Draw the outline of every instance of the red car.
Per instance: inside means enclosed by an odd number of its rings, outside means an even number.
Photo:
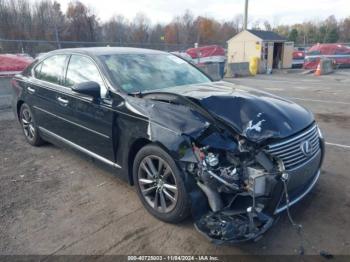
[[[33,60],[31,57],[24,56],[20,54],[1,54],[0,57],[0,76],[14,75],[15,74],[20,72],[28,66]]]
[[[333,60],[333,63],[339,67],[350,67],[350,48],[344,45],[340,44],[316,44],[310,48],[306,54],[304,64],[304,68],[307,69],[316,69],[317,66],[320,60],[320,58],[329,58]]]
[[[226,57],[225,54],[225,49],[220,46],[216,45],[208,45],[210,46],[206,46],[195,48],[191,48],[186,51],[187,54],[190,55],[195,63],[209,63],[220,62],[224,62]]]
[[[292,64],[292,68],[302,68],[304,63],[305,55],[305,51],[296,49],[296,50],[293,51],[292,57],[293,59]]]

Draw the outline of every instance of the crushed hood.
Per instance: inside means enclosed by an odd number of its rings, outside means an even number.
[[[221,81],[211,83],[191,85],[174,87],[160,90],[163,92],[173,93],[193,99],[202,107],[209,111],[215,117],[225,122],[233,128],[238,133],[253,142],[260,142],[269,138],[280,139],[290,136],[302,130],[308,126],[314,121],[312,113],[303,107],[292,102],[269,93],[231,83]],[[190,117],[185,119],[190,122]]]

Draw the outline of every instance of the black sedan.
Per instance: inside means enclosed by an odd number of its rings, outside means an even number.
[[[165,52],[141,49],[105,47],[99,48],[65,49],[50,52],[36,60],[21,74],[15,76],[12,82],[14,91],[13,108],[23,129],[26,140],[33,146],[38,146],[46,141],[67,146],[95,159],[112,168],[114,173],[126,179],[135,188],[145,208],[158,219],[171,223],[179,222],[192,213],[196,228],[214,242],[219,243],[227,242],[233,243],[257,238],[269,228],[278,214],[300,200],[312,189],[319,177],[324,153],[324,143],[322,135],[311,112],[292,102],[264,92],[222,81],[214,82],[194,66],[181,58]]]

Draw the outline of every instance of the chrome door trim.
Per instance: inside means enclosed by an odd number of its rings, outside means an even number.
[[[27,90],[30,94],[34,94],[36,90],[33,88],[28,86],[27,89]]]
[[[36,109],[50,115],[59,119],[67,122],[74,125],[79,127],[96,134],[101,136],[107,139],[110,139],[110,137],[106,135],[96,131],[84,126],[71,121],[62,117],[52,113],[48,111],[37,106],[32,106]]]
[[[118,164],[111,161],[95,153],[68,140],[48,130],[44,128],[39,126],[39,130],[45,134],[55,138],[56,139],[88,155],[103,162],[116,168],[122,168]]]
[[[68,100],[63,98],[59,96],[57,99],[59,103],[60,103],[66,106],[67,104],[68,106],[69,101]]]

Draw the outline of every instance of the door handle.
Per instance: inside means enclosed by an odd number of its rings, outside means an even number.
[[[27,89],[30,94],[34,94],[35,93],[35,89],[31,87],[28,86]]]
[[[68,100],[61,97],[59,97],[56,99],[60,102],[59,103],[65,106],[70,102]]]

